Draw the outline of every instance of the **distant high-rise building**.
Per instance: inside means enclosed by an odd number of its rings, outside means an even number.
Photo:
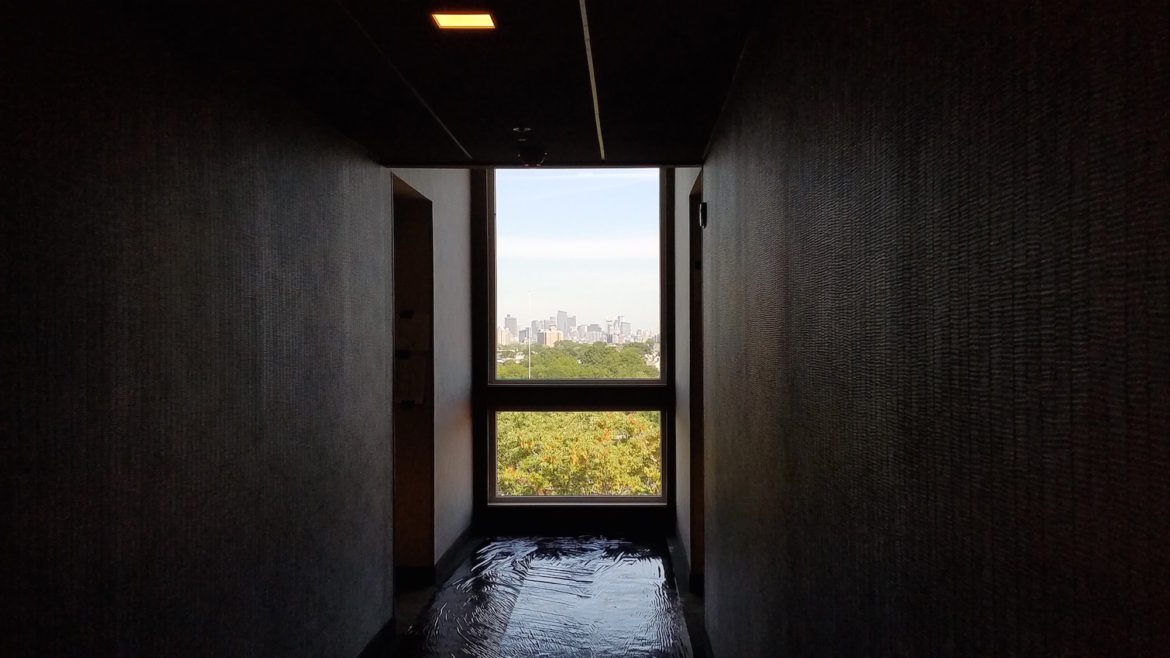
[[[558,309],[556,317],[556,327],[560,332],[564,333],[568,331],[568,317],[567,312]]]
[[[565,327],[561,330],[567,334],[573,334],[576,330],[576,316],[572,315],[567,315],[566,320]]]
[[[504,328],[510,332],[514,336],[518,336],[518,323],[517,318],[510,315],[506,315],[504,322]]]
[[[540,322],[533,320],[530,327],[530,336],[535,337],[538,333],[544,329]]]
[[[519,331],[518,338],[520,343],[529,343],[529,338],[532,334],[530,329],[526,328]]]
[[[514,338],[511,332],[504,328],[497,328],[497,346],[513,344]]]
[[[620,322],[620,333],[624,336],[630,336],[632,327],[630,322]]]
[[[537,343],[550,347],[554,346],[556,342],[563,339],[562,333],[555,327],[549,327],[546,331],[542,331],[538,333]]]

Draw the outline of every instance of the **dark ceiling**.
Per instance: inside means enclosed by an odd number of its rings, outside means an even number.
[[[384,164],[435,166],[520,165],[514,128],[525,127],[537,153],[548,152],[544,165],[700,164],[748,30],[762,3],[757,0],[585,0],[594,65],[604,158],[599,145],[579,0],[501,0],[438,2],[423,0],[312,0],[295,3],[215,1],[166,5],[142,2],[136,6],[196,60],[274,81],[368,149]],[[498,26],[494,31],[440,32],[433,24],[429,12],[442,9],[491,11]]]

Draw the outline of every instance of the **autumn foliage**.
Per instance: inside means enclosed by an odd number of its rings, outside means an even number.
[[[496,413],[496,438],[497,492],[503,496],[655,496],[661,494],[661,417],[658,411],[594,411],[564,412],[511,411]],[[534,346],[531,365],[532,379],[658,379],[658,370],[645,361],[651,345],[634,343],[619,348],[598,343],[591,345],[562,342],[551,348]],[[527,378],[529,367],[527,349],[506,354],[496,369],[500,380]]]
[[[501,496],[524,496],[659,495],[661,484],[660,414],[656,411],[620,412],[523,412],[497,413],[497,489]]]

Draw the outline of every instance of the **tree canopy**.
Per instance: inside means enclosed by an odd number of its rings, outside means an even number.
[[[512,496],[558,495],[563,496],[617,495],[656,495],[660,493],[661,479],[660,418],[658,412],[537,412],[498,412],[497,419],[497,489],[500,495]]]
[[[559,340],[554,347],[532,345],[531,366],[531,379],[658,379],[659,370],[646,362],[645,356],[651,351],[650,343],[630,343],[616,348],[600,342],[588,344]],[[497,365],[497,378],[502,380],[530,378],[527,347],[501,352],[514,357]]]
[[[511,411],[497,413],[496,436],[497,492],[504,496],[625,496],[661,494],[661,420],[659,411],[613,411],[557,412]],[[616,348],[601,342],[590,344],[560,341],[553,347],[535,345],[531,346],[531,379],[658,379],[659,370],[645,361],[653,346],[648,343],[631,343]],[[498,380],[529,378],[528,346],[500,349],[501,362],[497,366]]]

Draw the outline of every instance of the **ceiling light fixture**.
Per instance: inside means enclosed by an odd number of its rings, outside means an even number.
[[[436,12],[431,14],[432,18],[439,29],[486,30],[495,29],[494,19],[490,13],[484,12],[476,12],[450,13]]]

